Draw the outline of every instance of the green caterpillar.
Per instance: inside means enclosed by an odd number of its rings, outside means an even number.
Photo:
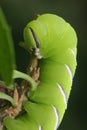
[[[59,126],[63,118],[65,111],[67,107],[67,104],[71,89],[72,84],[72,80],[75,73],[77,62],[76,64],[77,44],[77,38],[76,34],[74,30],[69,23],[68,24],[65,20],[58,16],[53,14],[45,14],[38,16],[38,18],[28,23],[24,30],[24,37],[25,43],[24,47],[30,52],[32,52],[32,54],[36,56],[39,61],[40,73],[40,78],[39,76],[40,83],[35,91],[33,91],[29,92],[28,97],[29,97],[29,101],[24,101],[23,106],[26,112],[24,115],[22,115],[15,119],[6,118],[4,119],[4,123],[7,129],[8,130],[56,130]]]

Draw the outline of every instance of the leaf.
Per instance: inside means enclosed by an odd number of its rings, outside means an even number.
[[[4,15],[0,7],[0,75],[4,81],[7,86],[11,84],[12,82],[13,69],[15,68],[15,61],[14,50],[12,38],[9,26],[8,25],[6,22]]]
[[[19,71],[15,70],[14,69],[13,79],[20,78],[24,79],[30,83],[31,87],[31,91],[34,91],[37,87],[37,83],[28,75]]]
[[[9,103],[10,101],[12,105],[15,106],[16,104],[15,100],[10,96],[2,92],[0,92],[0,99],[4,99],[9,101]]]

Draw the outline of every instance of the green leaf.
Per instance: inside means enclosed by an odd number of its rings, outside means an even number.
[[[31,91],[34,91],[37,87],[37,83],[28,75],[19,71],[15,70],[14,69],[13,79],[20,78],[24,79],[29,82],[31,86],[29,87],[31,87]]]
[[[7,86],[11,84],[12,82],[13,69],[15,69],[15,61],[14,50],[12,38],[9,26],[8,25],[6,22],[4,15],[0,7],[0,75],[4,81]]]
[[[16,106],[16,103],[14,99],[10,96],[2,92],[0,92],[0,99],[4,99],[9,101],[9,103],[10,101],[12,105],[15,106]]]

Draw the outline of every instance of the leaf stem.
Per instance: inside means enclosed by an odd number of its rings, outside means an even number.
[[[0,99],[4,99],[9,101],[9,103],[10,101],[12,105],[15,106],[16,106],[16,103],[14,99],[10,96],[2,92],[0,92]]]
[[[15,70],[14,71],[13,78],[16,79],[17,78],[21,78],[26,80],[30,83],[31,87],[31,91],[34,91],[36,89],[37,85],[37,83],[28,75],[22,72]]]

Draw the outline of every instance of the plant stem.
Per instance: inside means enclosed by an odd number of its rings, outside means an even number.
[[[30,83],[31,87],[31,91],[34,91],[36,89],[37,85],[37,83],[28,75],[22,72],[20,72],[16,70],[14,70],[13,78],[15,79],[16,78],[21,78],[26,80]]]

